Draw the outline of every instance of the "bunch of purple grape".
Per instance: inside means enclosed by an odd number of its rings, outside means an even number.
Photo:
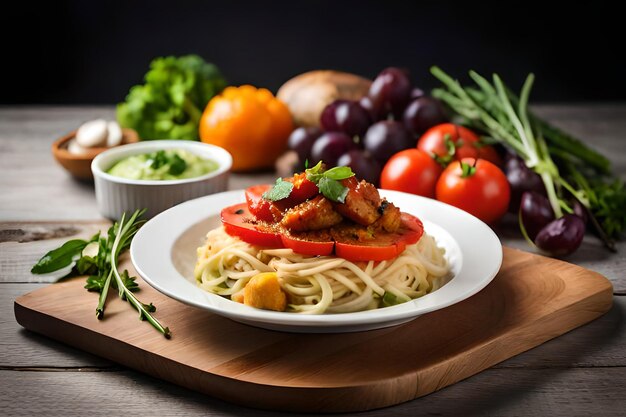
[[[374,80],[367,95],[358,101],[338,100],[328,105],[322,112],[319,127],[302,127],[294,130],[289,139],[289,148],[298,154],[298,169],[303,169],[306,160],[311,167],[321,160],[329,166],[350,166],[357,176],[378,185],[382,167],[391,156],[402,150],[415,147],[419,136],[430,127],[448,121],[442,104],[421,90],[412,86],[407,72],[398,68],[391,67],[382,71]]]

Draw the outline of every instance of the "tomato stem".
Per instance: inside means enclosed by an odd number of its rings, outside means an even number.
[[[476,171],[476,167],[478,159],[479,158],[475,158],[473,164],[471,165],[465,162],[461,161],[460,164],[462,172],[461,177],[464,178],[468,178],[474,175]]]

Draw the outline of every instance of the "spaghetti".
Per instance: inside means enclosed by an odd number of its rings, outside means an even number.
[[[408,246],[398,257],[387,261],[353,262],[333,256],[310,256],[298,254],[287,248],[265,249],[254,246],[228,234],[221,227],[208,232],[205,245],[198,248],[198,258],[194,273],[199,286],[204,290],[239,301],[243,299],[243,294],[246,284],[256,275],[266,272],[273,272],[277,274],[281,289],[286,293],[288,302],[287,311],[309,314],[356,312],[405,302],[422,296],[438,288],[443,278],[448,276],[449,268],[442,248],[438,247],[433,237],[426,234],[416,243]]]

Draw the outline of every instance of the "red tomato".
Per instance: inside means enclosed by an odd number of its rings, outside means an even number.
[[[452,162],[444,171],[436,185],[436,196],[438,200],[452,205],[462,209],[487,223],[493,223],[501,218],[507,211],[510,198],[510,187],[505,175],[497,166],[488,161],[481,159],[466,158],[461,161]],[[466,163],[466,167],[475,167],[475,172],[465,175],[461,165]]]
[[[420,219],[410,214],[402,212],[401,215],[402,226],[406,229],[403,233],[402,238],[406,243],[408,245],[417,243],[422,236],[424,232],[423,224]]]
[[[406,246],[402,245],[401,249],[394,244],[385,246],[356,245],[337,242],[335,245],[335,252],[337,256],[354,262],[361,261],[366,262],[371,260],[376,261],[390,260],[398,256],[404,250]]]
[[[276,248],[283,247],[281,237],[278,233],[273,232],[269,230],[264,230],[255,224],[256,220],[249,210],[247,203],[242,203],[224,208],[221,212],[221,219],[226,232],[231,236],[235,236],[248,243],[254,245]]]
[[[271,188],[271,185],[257,185],[247,188],[245,191],[245,196],[249,211],[259,220],[270,222],[274,222],[275,220],[274,216],[278,215],[280,218],[281,210],[270,201],[262,198],[262,195]]]
[[[460,160],[468,157],[485,159],[499,166],[502,164],[501,158],[492,146],[481,144],[479,136],[472,131],[464,127],[450,123],[444,123],[433,127],[426,131],[420,138],[416,147],[430,155],[435,154],[445,166],[453,160]],[[451,155],[450,146],[454,146],[454,154]]]
[[[319,193],[317,185],[311,181],[307,179],[305,173],[299,173],[301,174],[296,174],[292,177],[287,179],[287,181],[292,182],[294,186],[288,198],[280,202],[284,202],[286,207],[292,207],[305,201],[313,197]]]
[[[418,218],[407,213],[401,213],[402,227],[398,232],[380,235],[376,239],[360,244],[354,244],[338,242],[335,245],[335,251],[336,255],[351,261],[380,261],[393,259],[401,254],[406,248],[406,246],[417,243],[423,234],[423,224]]]
[[[306,255],[317,256],[332,255],[335,245],[334,241],[322,242],[304,240],[283,234],[281,237],[283,246],[291,249],[297,253]]]
[[[381,174],[381,188],[402,191],[427,197],[434,198],[435,194],[435,187],[438,179],[443,169],[429,154],[417,149],[407,149],[392,156],[385,165]]]

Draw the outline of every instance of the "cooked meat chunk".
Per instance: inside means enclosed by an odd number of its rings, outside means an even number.
[[[400,228],[401,224],[401,215],[400,211],[393,203],[389,203],[386,199],[383,199],[378,209],[379,213],[381,213],[381,217],[372,225],[377,229],[382,229],[387,232],[395,232]]]
[[[333,209],[332,203],[321,195],[310,200],[300,204],[288,210],[285,214],[280,223],[284,227],[290,231],[301,232],[312,230],[319,230],[328,228],[334,226],[342,221],[342,216]]]
[[[373,224],[382,215],[378,210],[382,200],[375,186],[365,181],[357,182],[353,177],[341,182],[349,190],[344,203],[335,203],[335,210],[345,217],[359,224],[366,226]]]

